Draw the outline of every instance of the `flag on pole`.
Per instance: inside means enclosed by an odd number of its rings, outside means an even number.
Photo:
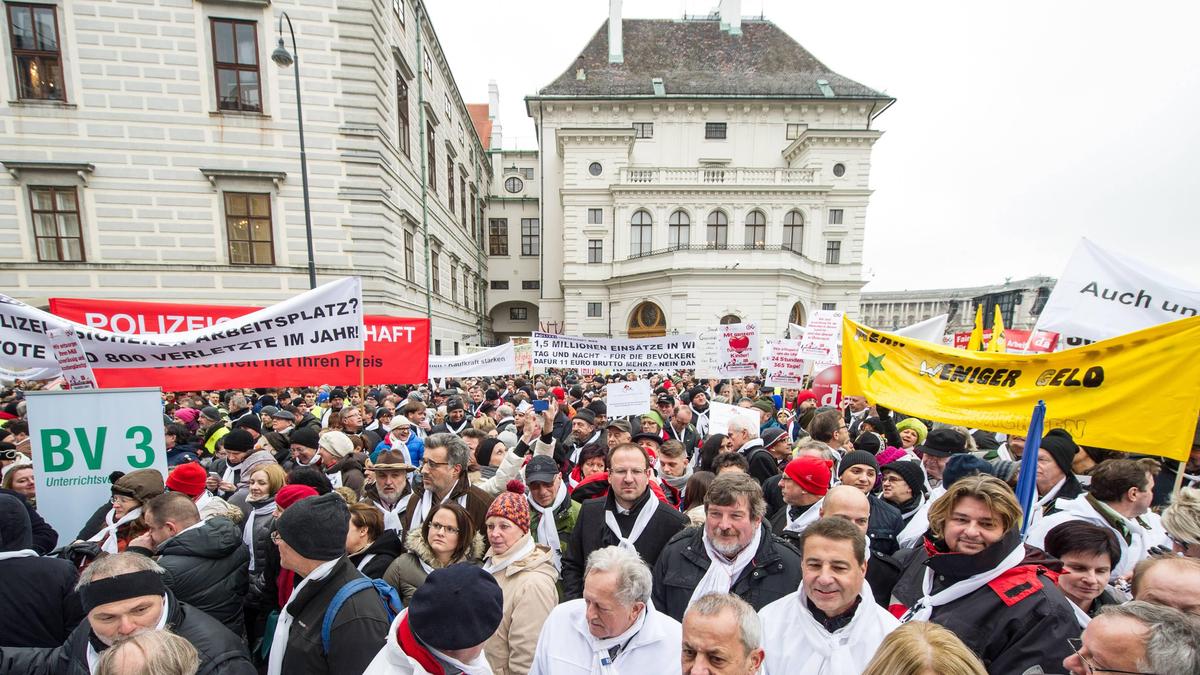
[[[1006,350],[1006,342],[1004,334],[1004,329],[1003,320],[1000,309],[998,305],[994,305],[994,317],[991,338],[987,350],[988,352],[1004,353]]]
[[[1023,514],[1021,533],[1024,540],[1026,531],[1032,520],[1032,511],[1035,502],[1036,494],[1037,462],[1046,410],[1046,406],[1044,400],[1039,400],[1034,409],[1026,439],[1026,444],[1022,455],[1016,494],[1021,505]]]
[[[982,305],[977,305],[976,315],[974,325],[966,350],[969,351],[982,351],[983,324]]]

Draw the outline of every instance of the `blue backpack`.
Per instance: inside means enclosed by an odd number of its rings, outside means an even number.
[[[396,590],[383,580],[361,577],[344,585],[335,595],[328,606],[323,619],[321,631],[321,637],[324,654],[328,654],[332,626],[337,615],[343,605],[350,597],[359,592],[368,589],[373,589],[383,603],[387,614],[389,623],[403,610],[403,603]]]

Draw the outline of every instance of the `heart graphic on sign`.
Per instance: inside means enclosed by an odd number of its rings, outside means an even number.
[[[730,348],[738,352],[745,351],[749,345],[749,337],[744,335],[739,335],[730,338],[728,342]]]

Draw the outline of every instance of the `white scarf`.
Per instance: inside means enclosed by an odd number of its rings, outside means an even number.
[[[269,657],[267,675],[280,675],[282,671],[282,663],[288,644],[290,628],[295,618],[289,611],[291,603],[299,596],[301,591],[308,582],[320,580],[328,576],[341,558],[323,563],[316,568],[297,585],[285,605],[280,612],[275,630]]]
[[[686,425],[683,432],[677,432],[672,424],[668,420],[667,427],[672,437],[683,444],[687,431]]]
[[[622,650],[618,652],[617,659],[624,652],[624,648],[640,631],[643,627],[648,613],[652,606],[648,604],[629,628],[619,635],[611,638],[602,639],[594,637],[586,627],[582,634],[588,639],[593,651],[593,659],[590,672],[602,675],[619,675],[615,665],[609,655],[609,651],[612,647],[622,645]]]
[[[552,552],[554,565],[561,573],[561,543],[554,514],[568,496],[566,484],[560,481],[560,487],[553,503],[548,507],[543,507],[534,500],[531,494],[526,493],[527,500],[531,508],[541,514],[536,534],[537,542],[549,547]]]
[[[366,554],[358,564],[357,563],[356,569],[362,573],[364,567],[377,555],[373,553],[371,554]]]
[[[1057,495],[1066,482],[1067,477],[1065,477],[1059,481],[1048,491],[1046,495],[1037,500],[1038,511],[1054,500]]]
[[[202,512],[205,507],[214,499],[213,495],[206,490],[203,490],[195,500],[195,504],[198,511]]]
[[[422,643],[435,658],[461,671],[465,675],[493,675],[493,672],[483,652],[470,662],[462,662],[451,657],[424,643]]]
[[[461,432],[469,426],[470,422],[468,418],[465,417],[456,431],[448,420],[445,421],[445,425],[449,433],[453,434],[455,436],[460,436]]]
[[[702,412],[697,410],[693,405],[689,404],[689,406],[695,417],[695,426],[699,435],[703,437],[705,436],[709,425],[709,413],[711,408],[707,409]]]
[[[391,449],[402,453],[406,464],[413,465],[410,452],[407,445],[407,442],[394,436],[390,436],[391,442]],[[411,430],[410,432],[410,438],[411,436]]]
[[[882,617],[872,595],[869,584],[864,581],[860,594],[860,601],[849,624],[831,633],[815,619],[806,604],[806,596],[803,584],[798,588],[797,597],[792,601],[800,604],[800,610],[792,629],[800,633],[809,647],[807,659],[792,672],[801,673],[829,673],[833,675],[845,675],[862,672],[864,664],[894,626],[886,621],[891,617]],[[805,650],[797,650],[797,655],[803,654]]]
[[[91,640],[87,640],[86,660],[88,664],[89,672],[96,673],[97,671],[101,654],[95,650],[91,643]],[[166,596],[164,593],[162,615],[154,630],[159,631],[163,630],[166,626],[169,616],[170,607]]]
[[[222,482],[228,483],[236,486],[239,481],[235,478],[235,474],[238,470],[237,465],[227,464],[226,468],[221,479]]]
[[[583,447],[598,440],[601,433],[598,429],[588,440],[582,443],[578,443],[575,447],[570,457],[570,461],[572,465],[578,464],[580,454]]]
[[[338,488],[343,486],[343,480],[341,470],[335,470],[331,473],[326,473],[326,475],[334,489]]]
[[[413,493],[409,492],[400,498],[390,511],[384,505],[382,501],[372,501],[375,507],[382,513],[384,520],[384,529],[399,532],[402,530],[401,514],[405,511]]]
[[[1068,598],[1068,602],[1073,610],[1079,625],[1082,629],[1086,629],[1091,620],[1091,617],[1077,605]]]
[[[763,440],[760,438],[752,438],[738,449],[738,453],[743,455],[748,459],[754,448],[759,447],[763,447]]]
[[[490,551],[484,562],[483,569],[494,576],[503,571],[512,564],[522,559],[534,551],[536,544],[531,536],[525,534],[522,538],[524,542],[520,547],[515,550],[511,549],[505,554],[497,556],[492,555]]]
[[[420,527],[423,523],[432,506],[432,490],[424,490],[420,501],[416,506],[409,524],[408,531],[411,531]],[[464,492],[457,500],[460,506],[466,508],[468,494]],[[449,498],[450,492],[439,502],[444,504]]]
[[[114,510],[110,509],[105,517],[106,526],[90,538],[88,542],[101,542],[101,550],[107,553],[114,554],[118,553],[117,531],[121,526],[137,519],[142,514],[142,507],[139,506],[130,511],[118,521],[114,522]]]
[[[708,593],[728,594],[733,583],[753,560],[761,541],[762,529],[761,524],[756,530],[752,541],[731,561],[715,549],[711,541],[707,527],[703,531],[702,538],[710,563],[707,571],[694,590],[689,600],[688,607]]]
[[[35,551],[31,549],[20,549],[22,550],[6,551],[0,552],[0,561],[19,558],[30,557],[39,557],[39,554]]]
[[[947,604],[970,594],[981,588],[1016,566],[1024,559],[1025,553],[1024,546],[1018,543],[1013,550],[995,567],[953,584],[936,593],[932,593],[932,586],[934,571],[931,567],[926,567],[922,584],[923,597],[916,602],[900,619],[902,624],[912,620],[929,621],[935,607]]]
[[[784,530],[786,532],[802,533],[807,527],[819,519],[819,514],[823,504],[824,497],[812,505],[798,517],[794,520],[790,519],[786,510],[785,513],[785,518],[788,522]],[[790,505],[785,505],[785,509],[791,509]]]
[[[606,525],[618,538],[619,546],[628,550],[636,552],[635,543],[650,522],[657,508],[657,500],[652,494],[643,504],[635,520],[628,538],[623,536],[613,511],[606,509],[605,518]]]
[[[262,516],[264,517],[273,513],[276,505],[273,498],[263,505],[253,508],[248,516],[243,532],[242,540],[247,547],[250,553],[249,564],[249,571],[255,572],[255,557],[254,542],[255,538],[254,523],[257,517]]]

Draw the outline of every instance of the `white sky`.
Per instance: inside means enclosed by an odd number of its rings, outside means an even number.
[[[1200,24],[1200,2],[1150,0],[1138,3],[1076,0],[981,2],[742,0],[742,15],[765,14],[834,71],[899,99],[875,124],[886,133],[874,148],[865,260],[869,291],[989,284],[1036,274],[1058,276],[1081,235],[1200,284],[1200,233],[1195,216],[1200,204],[1200,53],[1196,48],[1195,27]],[[537,146],[523,99],[565,71],[608,15],[608,0],[425,0],[459,86],[468,102],[486,102],[488,80],[498,81],[505,148]],[[625,0],[624,16],[672,18],[711,11],[717,0]]]

